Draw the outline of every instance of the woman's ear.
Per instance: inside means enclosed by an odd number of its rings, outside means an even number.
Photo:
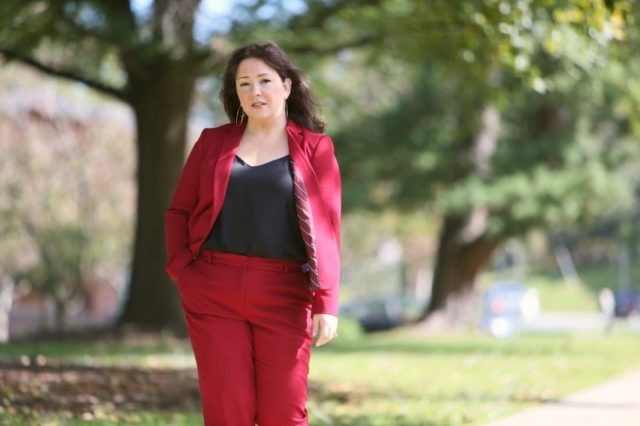
[[[291,88],[292,82],[290,78],[288,77],[284,79],[283,82],[285,89],[286,98],[288,98],[291,92]]]

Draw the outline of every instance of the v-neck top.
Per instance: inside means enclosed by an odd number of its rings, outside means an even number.
[[[236,155],[234,158],[224,202],[219,215],[202,248],[247,255],[277,259],[306,260],[307,256],[303,239],[299,228],[295,204],[293,178],[289,155],[255,166],[250,165]]]

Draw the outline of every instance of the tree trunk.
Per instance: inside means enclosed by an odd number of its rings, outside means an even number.
[[[63,335],[65,329],[66,323],[66,301],[58,298],[54,296],[54,334],[59,336]]]
[[[419,320],[423,320],[437,311],[441,312],[446,324],[457,325],[468,324],[474,316],[474,292],[477,275],[489,259],[500,242],[499,238],[490,238],[485,235],[490,212],[484,208],[474,206],[469,213],[450,213],[445,216],[441,231],[430,301]],[[490,177],[492,170],[491,160],[495,152],[500,125],[500,115],[496,108],[489,105],[484,108],[480,117],[478,132],[469,147],[469,155],[472,161],[469,173],[484,178]]]
[[[473,295],[477,276],[500,243],[499,239],[488,239],[483,235],[487,223],[478,223],[478,216],[482,217],[485,213],[477,209],[467,216],[458,216],[450,215],[445,217],[441,232],[438,252],[434,275],[431,298],[429,303],[420,319],[423,320],[436,311],[442,312],[448,323],[455,324],[467,323],[472,317],[474,313],[470,308],[469,300]],[[474,226],[478,227],[473,232],[473,238],[469,238],[470,230]]]
[[[182,334],[185,330],[179,296],[175,286],[164,270],[166,259],[164,231],[164,216],[184,162],[188,117],[196,79],[194,68],[187,61],[175,62],[166,59],[147,66],[141,73],[139,69],[129,69],[130,98],[137,124],[137,180],[138,184],[137,207],[137,217],[129,295],[117,325],[131,323],[153,329],[169,328]]]
[[[14,280],[9,274],[3,275],[3,273],[0,269],[0,343],[5,343],[9,341],[10,333],[9,324],[9,320],[13,302],[14,294]]]

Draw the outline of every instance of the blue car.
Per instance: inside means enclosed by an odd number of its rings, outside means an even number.
[[[540,303],[537,289],[533,288],[529,288],[518,282],[512,281],[497,282],[484,292],[482,300],[481,327],[489,332],[496,337],[502,338],[511,336],[520,330],[523,325],[530,324],[538,317],[540,310]]]
[[[615,316],[619,318],[626,318],[631,316],[640,314],[640,290],[632,288],[626,288],[614,292],[615,308]]]

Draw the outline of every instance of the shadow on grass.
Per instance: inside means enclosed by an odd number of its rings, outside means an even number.
[[[428,403],[502,403],[507,402],[523,404],[558,403],[560,399],[537,395],[532,392],[528,392],[522,388],[513,389],[509,391],[496,393],[492,392],[467,390],[454,392],[443,392],[439,389],[430,389],[428,385],[418,391],[412,388],[406,388],[390,387],[383,390],[379,389],[374,390],[361,388],[357,389],[342,390],[333,388],[331,384],[312,382],[309,388],[311,395],[318,400],[324,402],[332,401],[339,404],[348,404],[357,405],[369,400],[397,400],[401,401],[418,400],[428,399]]]
[[[150,410],[166,410],[192,411],[200,409],[197,375],[195,369],[158,369],[134,367],[97,367],[49,361],[44,365],[24,365],[18,362],[0,361],[0,403],[8,414],[22,414],[57,413],[64,412],[78,416],[99,411],[131,412]]]

